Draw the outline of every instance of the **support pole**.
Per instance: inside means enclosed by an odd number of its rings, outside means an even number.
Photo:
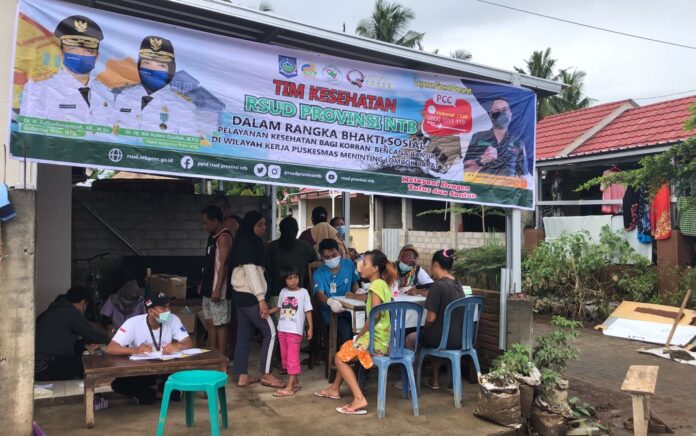
[[[343,212],[344,218],[343,216],[345,227],[346,227],[345,240],[346,247],[350,248],[351,245],[350,240],[350,218],[351,214],[350,205],[350,192],[344,190],[342,194],[343,206]]]
[[[277,237],[277,218],[278,220],[277,211],[277,186],[273,185],[271,187],[271,191],[270,195],[271,199],[271,240],[275,240]]]

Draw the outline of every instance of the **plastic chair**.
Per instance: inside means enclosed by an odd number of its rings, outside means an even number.
[[[410,310],[417,311],[419,321],[423,314],[423,307],[416,303],[410,302],[391,302],[378,305],[370,311],[370,333],[369,351],[378,370],[378,399],[377,412],[378,418],[385,418],[386,386],[388,369],[391,364],[402,364],[406,370],[402,372],[402,392],[403,398],[408,398],[408,391],[410,391],[414,416],[419,416],[418,394],[414,374],[415,352],[405,348],[406,313]],[[375,322],[377,315],[387,311],[390,317],[391,331],[389,345],[389,352],[387,356],[376,356],[374,352],[374,336]],[[421,324],[417,322],[416,333],[419,334]]]
[[[471,358],[478,374],[481,373],[478,357],[474,345],[478,331],[478,323],[474,319],[476,312],[480,317],[483,308],[484,298],[480,296],[468,296],[449,303],[445,311],[442,337],[438,348],[421,348],[418,363],[418,384],[420,388],[422,366],[424,359],[427,355],[449,359],[451,363],[455,407],[462,408],[462,391],[461,358],[466,355]],[[464,311],[462,327],[453,326],[462,329],[462,343],[460,349],[448,350],[447,346],[451,324],[452,313],[458,309]]]
[[[157,432],[157,436],[162,436],[164,431],[166,417],[171,391],[176,390],[184,392],[186,415],[186,426],[191,427],[194,423],[194,392],[203,391],[207,393],[210,417],[211,435],[220,436],[218,414],[222,413],[222,423],[224,428],[228,428],[228,420],[225,387],[228,381],[228,376],[225,372],[206,370],[179,371],[169,376],[165,384]]]

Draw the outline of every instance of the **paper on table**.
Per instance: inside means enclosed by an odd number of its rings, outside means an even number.
[[[181,352],[174,353],[168,354],[163,354],[159,351],[154,351],[150,353],[131,355],[130,360],[138,361],[141,360],[167,360],[171,359],[180,358],[184,356]]]
[[[189,348],[191,349],[186,349],[181,351],[182,354],[188,356],[200,354],[210,351],[206,349],[194,348]]]

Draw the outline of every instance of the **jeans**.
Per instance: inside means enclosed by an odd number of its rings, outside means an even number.
[[[274,345],[275,347],[276,329],[271,315],[265,319],[261,318],[259,304],[245,307],[237,306],[237,312],[238,320],[237,339],[233,369],[234,375],[248,374],[248,361],[251,339],[254,334],[256,328],[260,329],[263,337],[261,353],[259,363],[261,374],[266,374],[271,373]]]

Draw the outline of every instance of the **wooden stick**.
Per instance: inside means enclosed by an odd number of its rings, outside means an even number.
[[[681,318],[685,307],[690,297],[692,292],[691,288],[689,288],[684,298],[677,316],[674,322],[666,343],[664,349],[664,353],[668,353],[670,350],[670,343],[675,332],[679,321]]]

